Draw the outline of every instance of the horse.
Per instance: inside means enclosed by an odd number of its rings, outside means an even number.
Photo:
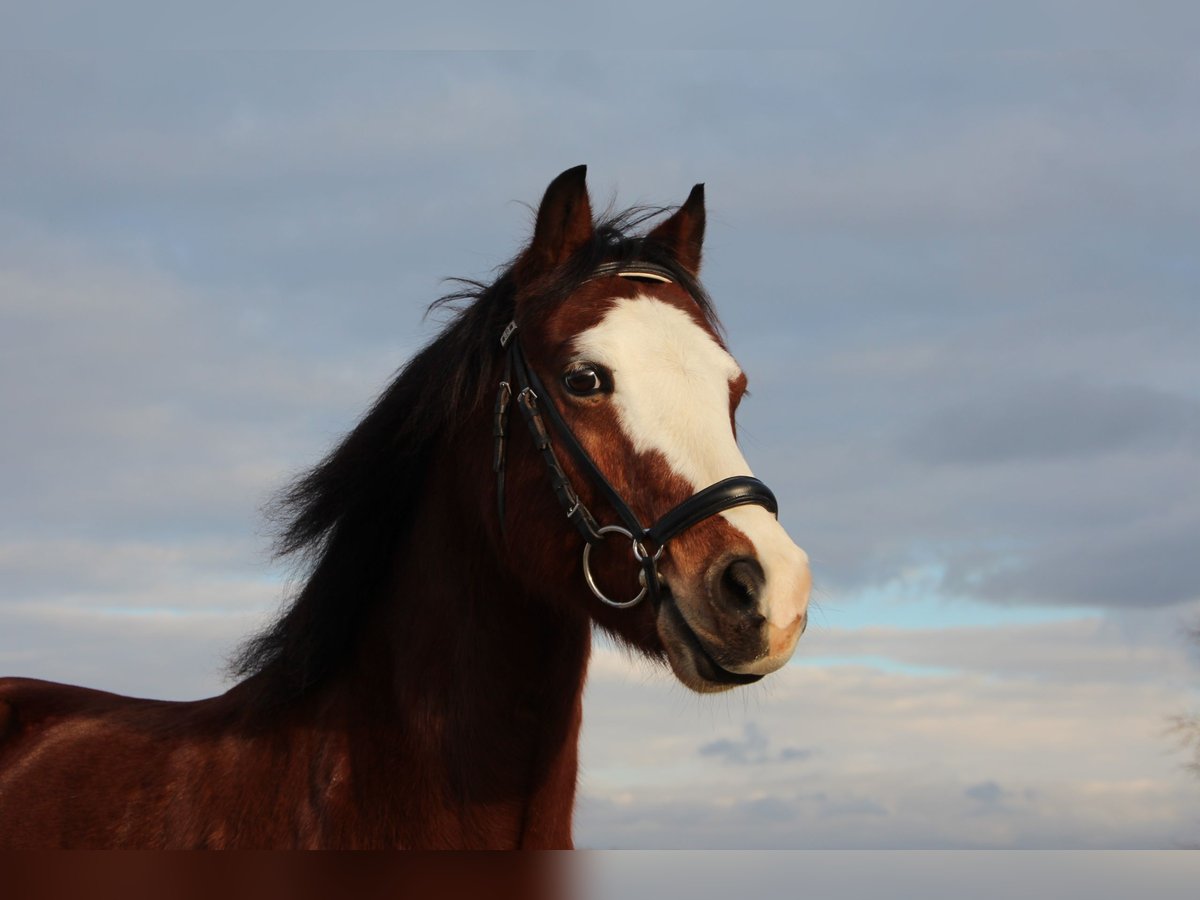
[[[776,497],[751,472],[736,443],[735,415],[748,381],[727,349],[711,300],[698,280],[706,215],[702,184],[678,207],[594,217],[582,165],[554,178],[537,208],[532,237],[492,282],[468,281],[433,305],[448,311],[445,328],[407,363],[345,439],[280,494],[278,553],[304,563],[299,587],[274,622],[243,644],[231,663],[235,682],[224,695],[184,703],[142,699],[30,679],[0,679],[0,846],[10,848],[571,848],[584,684],[594,625],[671,670],[686,687],[705,694],[755,682],[786,664],[806,626],[810,576],[807,556],[778,523]]]

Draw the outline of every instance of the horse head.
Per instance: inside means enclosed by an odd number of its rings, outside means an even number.
[[[533,237],[510,270],[513,316],[492,347],[498,376],[495,421],[496,500],[490,512],[497,549],[529,595],[587,610],[599,625],[641,651],[666,658],[679,680],[696,691],[712,692],[755,681],[785,665],[806,625],[810,581],[808,559],[776,519],[774,496],[752,473],[736,442],[736,413],[748,379],[727,349],[707,296],[698,281],[705,222],[703,185],[696,185],[684,204],[640,238],[628,238],[594,222],[582,166],[564,172],[550,184],[538,209]]]

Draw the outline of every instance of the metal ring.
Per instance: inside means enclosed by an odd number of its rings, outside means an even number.
[[[591,573],[589,561],[592,544],[585,543],[583,551],[582,563],[585,580],[595,596],[604,603],[618,609],[630,608],[640,602],[647,595],[647,587],[645,583],[644,571],[639,572],[639,579],[642,583],[642,588],[638,595],[631,600],[625,601],[616,601],[606,596],[598,587]],[[597,533],[603,535],[614,533],[623,535],[631,540],[635,548],[634,553],[636,557],[639,542],[635,540],[631,532],[620,526],[611,525],[599,528]],[[645,559],[645,551],[642,547],[642,555],[638,556],[638,560]],[[658,559],[662,552],[661,547],[653,559]]]
[[[632,553],[636,560],[641,564],[647,558],[648,554],[643,544],[626,531],[625,533],[632,539]],[[661,557],[665,549],[665,543],[659,547],[652,560],[656,563]]]

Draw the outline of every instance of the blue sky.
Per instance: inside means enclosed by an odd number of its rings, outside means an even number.
[[[439,325],[421,317],[448,275],[485,276],[528,236],[528,207],[561,169],[586,161],[597,203],[679,203],[694,182],[706,182],[710,217],[705,277],[753,390],[739,418],[746,457],[781,499],[783,522],[814,559],[817,609],[794,664],[758,687],[721,698],[695,698],[661,674],[602,644],[589,683],[578,834],[589,846],[882,847],[1168,847],[1197,840],[1200,788],[1165,733],[1167,717],[1197,708],[1197,672],[1182,630],[1200,620],[1200,362],[1200,268],[1194,246],[1200,217],[1200,61],[1179,52],[1084,50],[1054,14],[1028,52],[992,49],[974,27],[950,19],[902,53],[882,37],[870,53],[719,52],[367,53],[23,51],[0,58],[0,522],[0,669],[147,695],[189,698],[222,689],[222,656],[283,600],[287,574],[270,565],[260,505],[358,418],[388,377]],[[979,53],[939,52],[937,36],[984,44]],[[1157,35],[1129,25],[1130,47]]]

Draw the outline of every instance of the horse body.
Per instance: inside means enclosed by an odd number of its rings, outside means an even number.
[[[704,209],[700,193],[643,239],[619,240],[593,223],[581,167],[560,175],[545,193],[532,242],[492,286],[479,286],[451,326],[413,359],[341,445],[286,494],[282,552],[303,552],[312,561],[306,583],[281,619],[247,645],[240,659],[241,682],[221,696],[190,702],[151,701],[24,679],[0,679],[0,847],[570,847],[584,684],[593,623],[650,657],[666,661],[688,687],[711,692],[754,681],[785,663],[806,622],[808,562],[755,497],[733,500],[700,490],[710,480],[752,481],[733,441],[731,416],[746,380],[724,349],[696,282]],[[506,426],[489,401],[507,371],[498,337],[518,321],[530,372],[545,373],[542,405],[555,404],[594,468],[640,521],[653,521],[691,497],[707,503],[650,563],[639,554],[645,603],[623,610],[599,601],[580,578],[581,537],[565,523],[538,457],[547,453],[533,410],[529,434]],[[639,590],[629,551],[598,535],[589,570],[610,594]],[[583,505],[610,523],[615,515],[582,461],[563,456],[561,467]],[[614,257],[652,259],[679,284],[589,274]],[[628,348],[640,331],[658,331],[672,346]],[[710,407],[703,415],[678,411],[694,386]],[[656,417],[668,419],[666,439],[651,433]],[[638,399],[666,384],[654,403]],[[523,413],[538,398],[522,393]]]

